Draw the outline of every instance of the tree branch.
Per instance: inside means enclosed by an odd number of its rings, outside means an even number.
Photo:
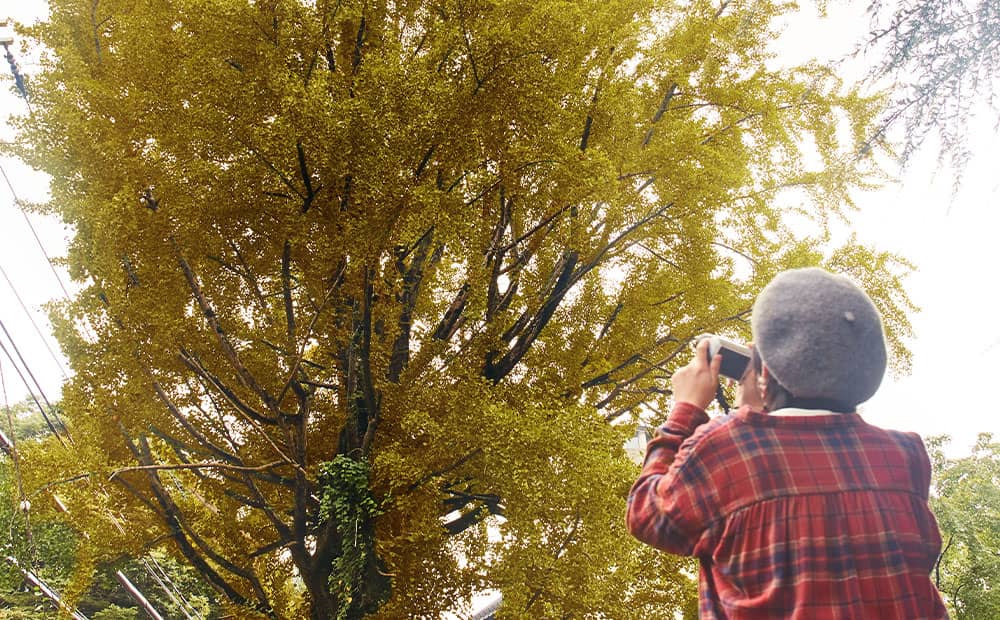
[[[421,284],[424,276],[424,266],[429,254],[429,249],[433,239],[433,225],[421,237],[416,246],[415,253],[403,275],[402,292],[399,300],[401,307],[398,322],[398,335],[393,344],[390,360],[386,374],[386,378],[393,383],[398,383],[400,375],[409,361],[409,352],[413,313],[420,291]]]
[[[108,480],[112,480],[125,472],[140,471],[186,470],[216,469],[241,472],[258,472],[263,471],[287,464],[285,461],[277,461],[263,465],[257,466],[244,466],[218,462],[210,462],[151,465],[145,465],[119,468],[113,471]]]
[[[307,165],[305,153],[301,141],[296,142],[296,148],[300,174],[306,190],[306,194],[303,198],[302,213],[307,213],[320,188],[322,187],[313,188],[310,174]]]

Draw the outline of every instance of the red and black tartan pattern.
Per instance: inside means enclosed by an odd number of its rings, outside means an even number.
[[[947,612],[929,576],[941,548],[940,532],[927,504],[931,466],[920,436],[870,426],[857,413],[814,416],[771,416],[744,408],[732,415],[709,420],[705,412],[688,403],[679,403],[648,446],[642,473],[630,492],[627,521],[633,536],[661,550],[700,558],[700,607],[702,619],[748,620],[786,618],[815,620],[947,618]]]

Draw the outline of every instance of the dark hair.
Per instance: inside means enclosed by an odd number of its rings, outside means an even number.
[[[764,405],[768,411],[774,411],[782,408],[791,407],[803,409],[816,409],[829,410],[835,412],[855,412],[855,407],[836,400],[821,398],[804,398],[796,397],[777,381],[773,374],[769,374],[766,385]],[[751,349],[751,362],[757,376],[761,377],[763,366],[763,361],[757,349],[754,345]]]

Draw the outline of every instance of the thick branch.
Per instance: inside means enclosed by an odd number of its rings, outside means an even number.
[[[320,188],[314,189],[312,183],[311,176],[309,172],[303,147],[301,141],[297,141],[296,146],[300,174],[306,190],[306,194],[303,198],[302,213],[307,213]]]
[[[429,249],[433,239],[433,225],[421,238],[417,245],[414,255],[404,273],[402,285],[403,289],[399,300],[401,307],[398,322],[398,335],[394,342],[390,360],[386,375],[388,380],[393,383],[398,383],[400,375],[408,363],[413,311],[419,296],[420,288],[424,275],[424,266],[429,254]]]
[[[469,284],[465,282],[454,299],[445,312],[439,324],[432,335],[434,339],[446,341],[451,338],[461,324],[461,316],[468,298],[470,290]]]
[[[483,369],[483,375],[496,383],[506,376],[527,352],[548,322],[566,294],[574,283],[573,273],[578,261],[578,253],[570,250],[565,252],[553,271],[556,281],[548,296],[528,322],[523,332],[509,350],[496,363],[489,354]]]
[[[170,529],[173,538],[182,554],[205,578],[210,585],[230,600],[239,605],[247,604],[247,599],[234,588],[216,571],[212,567],[193,546],[187,535],[179,517],[179,510],[160,481],[155,471],[146,471],[151,489],[159,505],[159,512]],[[141,452],[142,456],[141,461],[145,465],[154,465],[148,443],[140,437]]]
[[[266,416],[246,404],[218,377],[206,369],[196,357],[186,350],[182,348],[178,357],[186,366],[200,377],[210,383],[218,392],[222,394],[234,409],[248,418],[260,423],[271,425],[277,424],[277,420]]]

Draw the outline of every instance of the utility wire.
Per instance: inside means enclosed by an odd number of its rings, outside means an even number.
[[[65,443],[46,413],[45,409],[41,404],[18,366],[6,346],[0,340],[0,349],[7,357],[17,372],[29,394],[41,413],[44,420],[53,434],[63,447],[67,447]]]
[[[36,333],[39,337],[53,360],[57,364],[64,379],[68,378],[66,370],[56,354],[50,346],[48,341],[39,327],[32,314],[27,307],[10,278],[0,264],[0,273],[7,282],[19,304],[22,309],[27,316]]]
[[[0,327],[10,343],[22,365],[25,369],[32,380],[46,406],[48,411],[52,413],[56,420],[72,443],[72,439],[66,426],[59,417],[57,412],[45,395],[44,391],[35,376],[30,367],[24,359],[10,334],[2,320],[0,320]]]
[[[13,462],[18,496],[18,504],[13,514],[9,528],[12,542],[14,538],[14,521],[19,511],[24,513],[25,534],[32,560],[32,567],[37,566],[37,562],[30,519],[30,505],[25,494],[20,456],[17,446],[17,441],[13,418],[7,394],[2,362],[0,362],[0,388],[2,392],[5,410],[10,434],[9,443],[9,451]],[[12,547],[11,554],[15,551]]]
[[[25,220],[39,248],[50,268],[62,291],[64,298],[68,301],[70,297],[69,293],[61,277],[55,267],[54,262],[46,251],[39,237],[35,228],[22,205],[23,203],[18,196],[2,164],[0,164],[0,173],[3,177],[10,192],[14,199],[15,203]]]

